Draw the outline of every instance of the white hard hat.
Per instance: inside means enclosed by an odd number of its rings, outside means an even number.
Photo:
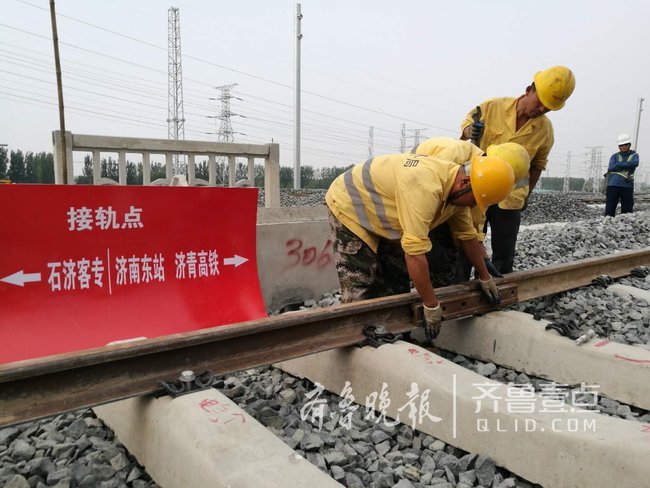
[[[620,145],[631,144],[631,137],[627,134],[624,133],[619,135],[617,140],[619,147]]]

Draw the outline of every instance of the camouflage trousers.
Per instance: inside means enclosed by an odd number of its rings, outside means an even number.
[[[410,292],[411,285],[404,257],[404,252],[398,240],[381,239],[376,253],[361,239],[346,227],[329,210],[329,220],[333,238],[333,255],[341,287],[343,303]],[[429,233],[434,248],[427,254],[430,278],[434,287],[445,286],[453,283],[458,252],[454,244],[448,225],[444,224]]]

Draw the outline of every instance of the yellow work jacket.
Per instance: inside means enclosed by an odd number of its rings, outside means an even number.
[[[426,140],[413,148],[412,153],[420,155],[435,156],[446,161],[449,161],[459,165],[463,165],[467,162],[472,160],[474,156],[481,156],[485,152],[469,141],[444,137],[434,137]],[[484,241],[485,235],[483,231],[485,219],[485,215],[478,206],[474,206],[470,210],[473,225],[477,233],[477,237],[480,242]]]
[[[429,231],[445,222],[449,223],[453,237],[462,240],[469,240],[477,237],[471,221],[469,208],[448,204],[447,200],[460,166],[438,158],[404,154],[396,154],[372,158],[353,167],[335,179],[326,195],[326,203],[336,218],[376,252],[380,238],[395,240],[399,239],[405,252],[411,255],[420,255],[429,251],[433,246],[428,237]]]
[[[529,120],[517,131],[516,126],[516,104],[519,98],[496,98],[485,101],[480,105],[482,114],[481,119],[485,125],[484,132],[480,142],[481,149],[486,150],[489,145],[513,142],[520,144],[528,151],[531,161],[531,166],[541,170],[546,169],[549,154],[554,142],[554,136],[551,122],[545,115]],[[530,187],[526,185],[512,191],[505,200],[499,203],[499,207],[505,209],[522,209]],[[467,115],[461,126],[461,133],[469,125],[473,123],[472,116],[476,109],[472,109]]]

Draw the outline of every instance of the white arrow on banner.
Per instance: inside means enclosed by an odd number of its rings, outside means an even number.
[[[244,263],[248,261],[248,259],[235,254],[233,257],[229,258],[224,258],[224,265],[233,265],[237,267]]]
[[[8,283],[14,285],[23,287],[25,283],[41,281],[41,273],[25,273],[21,270],[17,272],[0,279],[0,281]]]

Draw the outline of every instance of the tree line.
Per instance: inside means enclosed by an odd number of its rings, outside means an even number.
[[[6,179],[16,183],[54,183],[54,162],[52,153],[34,153],[30,151],[24,153],[20,150],[12,150],[9,154],[6,148],[0,146],[0,180]]]
[[[0,146],[0,180],[6,179],[16,183],[54,183],[54,161],[52,153],[35,153],[28,151],[24,153],[20,150],[12,150],[9,154],[6,148]],[[352,166],[315,168],[309,165],[301,165],[301,189],[328,189],[335,178]],[[143,167],[141,162],[126,161],[126,179],[128,185],[141,185],[143,181]],[[119,161],[110,157],[101,159],[101,176],[118,181]],[[91,155],[85,155],[82,174],[74,178],[77,184],[93,184],[93,164]],[[227,160],[216,160],[216,184],[223,186],[228,185],[229,177]],[[280,187],[284,189],[294,188],[294,168],[286,166],[280,166]],[[544,190],[563,191],[564,177],[541,177],[541,186]],[[150,167],[151,171],[151,181],[166,177],[165,165],[161,163],[152,162]],[[254,186],[264,187],[264,164],[254,164]],[[196,177],[208,181],[208,165],[206,160],[196,163]],[[247,163],[236,162],[235,181],[248,178]],[[570,177],[569,182],[569,191],[582,191],[585,186],[585,179]],[[603,193],[605,185],[603,180],[600,187]],[[591,191],[589,181],[586,190]],[[647,189],[647,185],[642,185],[642,189]]]
[[[54,183],[54,161],[53,154],[44,152],[38,153],[28,152],[24,153],[20,150],[12,150],[9,155],[6,148],[0,146],[0,180],[10,180],[15,183]],[[315,168],[304,164],[301,168],[301,187],[311,189],[326,189],[338,175],[349,169],[336,167]],[[126,185],[141,185],[143,181],[143,166],[141,162],[126,161]],[[100,165],[101,177],[119,181],[119,164],[117,160],[109,156],[102,159]],[[93,165],[92,156],[86,155],[84,159],[81,175],[75,177],[75,183],[80,184],[92,184],[93,178]],[[215,173],[217,185],[226,186],[229,180],[229,171],[227,161],[217,159]],[[293,174],[293,168],[280,166],[280,188],[292,188],[294,183]],[[165,164],[153,161],[150,166],[150,181],[166,177]],[[264,164],[254,164],[254,186],[264,187]],[[196,162],[196,177],[208,181],[209,177],[207,161]],[[237,161],[235,169],[235,181],[248,178],[248,165]]]

